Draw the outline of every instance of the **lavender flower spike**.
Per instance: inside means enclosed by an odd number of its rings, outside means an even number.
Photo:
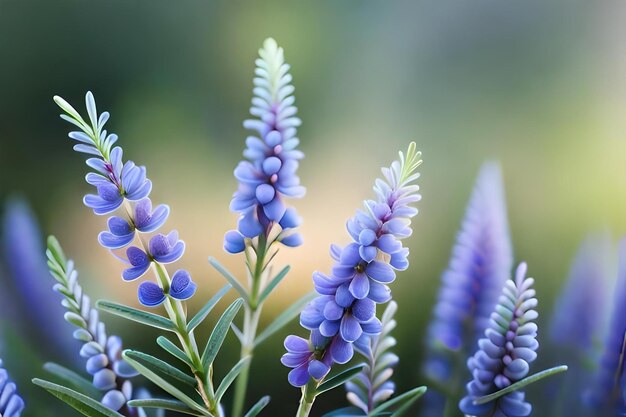
[[[392,163],[391,167],[382,169],[384,179],[377,179],[374,189],[378,199],[365,201],[365,210],[360,211],[347,222],[347,229],[354,242],[343,248],[331,245],[331,254],[335,262],[330,276],[317,272],[313,275],[315,289],[319,295],[301,312],[300,323],[314,335],[318,333],[325,338],[324,343],[311,344],[311,357],[326,364],[349,362],[354,352],[353,344],[361,337],[380,334],[382,326],[376,315],[376,305],[391,300],[389,285],[395,278],[395,270],[405,270],[408,266],[408,248],[403,247],[401,240],[411,235],[410,219],[419,212],[411,205],[420,200],[419,187],[412,183],[420,176],[415,171],[421,163],[421,153],[417,152],[415,143],[410,143],[406,156],[400,151],[400,160]],[[304,386],[310,377],[320,381],[330,368],[322,376],[301,364],[296,370],[300,374],[289,378],[293,386]]]
[[[506,282],[502,294],[490,320],[490,326],[485,330],[484,337],[478,341],[479,350],[468,360],[468,366],[474,378],[467,386],[468,395],[462,399],[459,406],[464,414],[479,417],[524,417],[530,415],[533,406],[524,401],[524,392],[516,391],[504,395],[493,401],[478,405],[473,402],[476,398],[496,392],[522,379],[528,374],[529,364],[535,360],[538,343],[536,339],[538,326],[533,321],[537,319],[535,291],[532,287],[535,279],[525,277],[527,268],[526,263],[521,263],[517,268],[515,279]]]
[[[7,417],[20,417],[25,405],[23,400],[17,393],[17,389],[15,384],[9,380],[8,372],[2,367],[3,365],[2,360],[0,360],[0,416]]]
[[[606,301],[609,297],[610,292],[607,254],[611,252],[611,243],[608,236],[595,236],[586,239],[581,245],[571,268],[569,278],[563,291],[555,305],[549,333],[552,343],[566,349],[575,349],[580,360],[593,355],[593,349],[600,336],[600,331],[604,329],[607,316]]]
[[[140,415],[138,409],[129,407],[126,403],[132,399],[132,384],[129,379],[139,374],[122,359],[122,340],[117,336],[107,336],[105,324],[99,320],[99,315],[97,310],[91,307],[90,299],[83,291],[78,282],[78,274],[72,261],[66,259],[58,242],[54,237],[49,237],[48,242],[48,263],[52,276],[58,281],[53,288],[63,296],[62,304],[68,310],[65,314],[65,320],[77,327],[74,333],[74,338],[82,342],[83,346],[80,350],[80,356],[86,359],[86,370],[93,378],[94,387],[104,392],[100,402],[107,407],[128,417],[136,417]]]
[[[159,205],[153,209],[152,202],[148,197],[153,185],[146,175],[146,168],[131,161],[123,162],[123,152],[121,147],[113,147],[118,138],[116,134],[108,134],[104,127],[109,118],[109,112],[104,112],[98,116],[93,94],[89,91],[86,95],[86,104],[89,121],[85,121],[82,117],[70,104],[60,97],[55,96],[54,100],[65,113],[61,117],[81,130],[69,132],[69,138],[79,142],[73,150],[95,156],[88,159],[85,163],[94,171],[87,174],[86,181],[96,187],[97,193],[85,196],[84,204],[93,209],[95,214],[102,215],[120,211],[107,220],[108,229],[99,234],[98,239],[101,245],[108,249],[120,249],[128,246],[135,241],[137,234],[150,234],[160,229],[168,218],[170,210],[167,205]],[[159,265],[174,262],[183,255],[185,247],[184,242],[178,239],[177,231],[173,231],[166,235],[159,233],[152,236],[146,248],[143,240],[139,239],[141,247],[131,246],[126,250],[126,256],[129,267],[121,274],[124,280],[131,281],[141,277],[152,264]],[[149,281],[141,284],[138,289],[138,299],[143,305],[151,307],[158,306],[170,296],[179,300],[187,299],[195,293],[196,285],[191,281],[188,273],[182,270],[184,280],[170,281],[168,277],[158,279],[157,283]]]
[[[626,412],[626,305],[624,301],[626,297],[626,239],[622,239],[619,246],[619,265],[618,276],[614,293],[613,309],[599,369],[585,399],[588,404],[596,410],[603,410],[607,413],[613,413]]]
[[[294,105],[292,78],[288,72],[290,67],[284,60],[283,49],[278,46],[274,39],[268,38],[260,50],[256,65],[251,113],[256,119],[245,120],[244,127],[255,132],[246,141],[245,160],[239,163],[234,172],[239,184],[230,205],[232,211],[241,213],[237,229],[227,233],[224,240],[224,249],[231,253],[241,252],[245,249],[244,238],[252,239],[262,234],[268,234],[273,225],[278,224],[282,230],[277,239],[287,246],[298,246],[303,241],[299,234],[289,231],[297,227],[301,221],[294,208],[286,208],[284,197],[299,198],[305,194],[305,190],[296,174],[300,159],[304,157],[303,153],[296,149],[299,143],[295,129],[301,124],[301,120],[296,117],[297,109]]]
[[[488,325],[490,315],[512,267],[512,252],[508,228],[505,200],[500,168],[496,163],[487,163],[482,167],[472,194],[452,255],[449,266],[442,276],[442,284],[429,333],[429,342],[432,348],[436,350],[441,347],[455,351],[470,345],[481,336]],[[469,326],[471,334],[466,334],[465,330]]]
[[[393,368],[399,361],[398,356],[388,350],[397,344],[395,338],[390,335],[391,331],[396,327],[396,322],[393,318],[398,308],[396,301],[390,301],[382,317],[382,330],[380,335],[360,338],[355,344],[357,352],[366,358],[368,364],[352,381],[346,382],[347,398],[354,405],[364,411],[366,416],[379,405],[391,397],[395,391],[395,384],[390,379],[393,374]]]

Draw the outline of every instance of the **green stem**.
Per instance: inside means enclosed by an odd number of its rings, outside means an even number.
[[[169,291],[171,284],[171,279],[164,265],[155,261],[152,265],[156,277],[162,289],[167,296],[164,305],[169,318],[176,327],[176,332],[183,350],[191,362],[191,369],[197,382],[197,390],[201,397],[208,411],[217,417],[221,417],[219,406],[215,401],[215,396],[212,378],[213,371],[212,365],[206,370],[204,369],[196,340],[193,332],[187,331],[187,321],[186,308],[182,302],[169,296]],[[133,221],[133,211],[129,202],[125,200],[124,207],[131,222]],[[148,246],[139,234],[139,240],[145,252],[148,253]]]
[[[257,304],[262,285],[265,261],[268,247],[267,242],[267,235],[261,234],[258,241],[257,256],[252,277],[251,290],[249,297],[249,304],[245,305],[244,325],[242,331],[243,340],[241,342],[240,359],[250,356],[251,360],[246,364],[237,379],[233,401],[232,417],[242,417],[246,396],[251,363],[254,352],[254,344],[256,337],[259,321],[262,309],[262,304]]]
[[[240,356],[241,358],[252,357],[254,352],[254,346],[261,310],[260,306],[256,310],[252,310],[248,305],[245,305],[243,335]],[[236,381],[235,392],[232,415],[235,416],[242,416],[250,369],[250,362],[249,360],[242,370]]]
[[[312,378],[308,384],[302,387],[302,394],[298,410],[295,417],[308,417],[311,410],[316,397],[315,392],[316,384]]]

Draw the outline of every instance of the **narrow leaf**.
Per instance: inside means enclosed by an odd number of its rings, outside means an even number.
[[[404,393],[385,402],[374,409],[369,413],[373,416],[379,415],[383,412],[396,405],[400,405],[401,410],[396,411],[401,413],[407,410],[403,407],[407,404],[405,403],[411,404],[418,399],[427,391],[427,387],[423,386],[412,389]]]
[[[43,369],[62,380],[64,384],[70,386],[79,392],[91,398],[98,398],[102,395],[101,391],[94,387],[92,382],[84,378],[77,373],[56,363],[48,362],[43,365]]]
[[[289,307],[285,311],[275,318],[273,322],[266,327],[257,337],[254,344],[255,348],[268,338],[281,329],[295,318],[309,302],[315,298],[316,294],[312,292],[307,294],[294,303]]]
[[[351,379],[359,373],[365,366],[365,364],[359,364],[348,369],[330,378],[320,385],[316,390],[316,395],[319,395],[325,392],[335,388],[343,384]]]
[[[232,287],[230,284],[227,284],[214,295],[198,312],[189,322],[187,325],[187,331],[190,333],[206,318],[213,308],[221,299]]]
[[[231,328],[233,332],[239,340],[242,344],[243,342],[243,334],[239,328],[233,323],[231,323]]]
[[[182,402],[177,400],[167,399],[137,399],[128,401],[128,405],[132,407],[152,408],[170,410],[192,415],[197,415],[197,413]]]
[[[147,367],[127,355],[128,351],[124,351],[123,354],[124,359],[134,368],[144,376],[168,393],[183,402],[193,410],[204,416],[212,416],[206,409],[184,393]]]
[[[175,328],[173,324],[170,320],[158,315],[109,301],[100,300],[95,304],[100,310],[143,324],[168,331],[175,331]]]
[[[239,298],[232,303],[224,312],[215,326],[210,336],[202,356],[202,362],[204,369],[208,369],[213,362],[222,345],[231,324],[237,313],[243,304],[243,300]]]
[[[328,413],[324,414],[323,417],[341,417],[356,416],[367,417],[363,410],[355,407],[343,407],[345,408],[338,409]]]
[[[244,417],[256,417],[270,401],[270,397],[268,396],[264,396],[246,413]]]
[[[518,390],[528,385],[550,376],[567,371],[568,367],[564,365],[562,365],[538,372],[494,393],[474,399],[474,404],[485,404],[511,392]]]
[[[249,300],[248,293],[239,282],[236,277],[235,277],[213,257],[209,257],[209,262],[233,287],[241,296],[245,300]]]
[[[186,384],[195,389],[197,385],[195,378],[186,374],[180,370],[165,362],[155,357],[145,353],[137,351],[132,351],[128,350],[126,355],[137,361],[143,362],[145,366],[151,369],[155,372],[159,372]]]
[[[280,283],[285,277],[290,270],[290,266],[285,266],[270,282],[265,288],[261,294],[258,300],[257,305],[262,304],[265,300],[271,293]]]
[[[226,392],[232,383],[246,366],[248,366],[252,356],[248,356],[241,359],[227,374],[222,380],[216,391],[215,397],[218,404],[222,397]]]
[[[193,367],[192,363],[185,353],[172,342],[164,336],[159,336],[156,341],[159,346],[160,346],[169,353],[191,367]]]
[[[82,414],[89,417],[123,417],[122,415],[106,407],[99,402],[95,400],[66,387],[52,383],[48,381],[36,378],[31,381],[36,385],[40,386],[78,411]]]
[[[55,236],[49,235],[47,242],[47,248],[50,254],[51,255],[47,257],[52,261],[52,260],[56,261],[56,264],[65,266],[64,265],[67,263],[66,258],[62,249],[59,242]]]

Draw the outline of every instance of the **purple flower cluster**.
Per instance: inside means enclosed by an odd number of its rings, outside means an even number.
[[[626,300],[626,238],[620,242],[619,251],[619,266],[617,282],[615,287],[613,309],[599,368],[589,391],[585,397],[585,401],[595,409],[614,410],[626,412],[626,304],[623,300]]]
[[[536,339],[537,333],[537,326],[533,321],[537,319],[535,291],[532,287],[535,279],[525,277],[527,268],[525,263],[521,263],[517,269],[515,279],[506,282],[497,306],[491,316],[490,325],[485,331],[484,337],[478,341],[479,350],[468,360],[468,366],[473,376],[473,380],[467,384],[468,395],[462,399],[459,406],[462,412],[468,415],[479,417],[524,417],[530,415],[533,406],[524,401],[524,392],[515,391],[483,404],[473,404],[475,399],[498,391],[526,377],[529,370],[529,364],[535,360],[538,343]]]
[[[23,400],[17,393],[17,388],[15,383],[11,382],[7,371],[2,367],[3,365],[2,360],[0,360],[0,416],[7,417],[20,417],[25,405]]]
[[[302,152],[296,149],[299,143],[295,129],[302,123],[296,115],[297,109],[294,105],[292,78],[288,72],[290,67],[284,61],[284,52],[271,37],[265,41],[263,48],[259,50],[260,58],[256,62],[254,95],[250,113],[258,119],[245,120],[244,127],[256,132],[247,138],[244,155],[247,159],[239,163],[234,172],[239,184],[230,205],[231,210],[240,213],[237,229],[226,233],[224,241],[224,249],[231,253],[239,253],[245,249],[245,238],[252,239],[262,234],[268,235],[272,227],[277,223],[282,231],[276,239],[288,246],[298,246],[303,242],[300,235],[289,230],[296,228],[302,222],[294,209],[285,207],[284,197],[301,198],[305,193],[305,188],[301,184],[296,172],[300,161],[304,156]]]
[[[110,214],[123,208],[123,215],[112,215],[108,220],[108,230],[101,232],[98,238],[101,245],[112,250],[126,247],[134,241],[136,234],[145,234],[157,231],[166,222],[170,211],[168,205],[160,205],[153,209],[149,195],[153,185],[146,175],[146,168],[131,161],[123,162],[121,148],[112,146],[117,140],[117,134],[108,134],[104,127],[110,113],[104,112],[98,116],[93,95],[89,91],[86,96],[86,105],[90,123],[85,122],[78,112],[62,98],[55,96],[55,102],[67,113],[60,116],[82,130],[69,132],[69,137],[81,143],[74,146],[75,151],[96,155],[85,162],[95,171],[87,174],[86,181],[96,187],[96,193],[84,196],[84,204],[93,209],[95,214],[102,215]],[[166,235],[158,233],[151,237],[146,248],[140,238],[141,247],[131,246],[126,250],[127,261],[130,265],[122,274],[124,280],[131,281],[138,279],[154,264],[165,264],[175,262],[183,255],[185,247],[184,242],[178,239],[177,231],[173,231]],[[181,300],[189,298],[195,293],[196,284],[192,282],[189,273],[180,269],[174,275],[175,279],[171,282],[143,282],[138,289],[138,299],[145,306],[157,306],[169,296]]]
[[[381,322],[376,316],[376,305],[391,300],[391,293],[388,285],[395,280],[395,270],[405,270],[408,266],[408,249],[403,247],[401,240],[411,235],[410,220],[419,211],[410,205],[420,200],[419,186],[412,184],[419,176],[415,171],[421,162],[420,153],[415,151],[415,144],[411,143],[406,158],[400,152],[400,161],[394,161],[390,168],[382,168],[384,179],[377,180],[374,188],[378,199],[365,201],[365,210],[358,211],[356,215],[347,222],[347,230],[354,241],[342,249],[335,245],[331,246],[331,255],[336,262],[330,275],[317,272],[313,274],[314,287],[319,295],[301,312],[300,324],[310,331],[317,343],[309,343],[310,361],[298,364],[291,360],[295,354],[303,355],[304,351],[295,351],[291,343],[285,343],[288,353],[283,356],[283,364],[294,369],[290,372],[289,381],[296,386],[302,386],[312,377],[317,380],[323,377],[319,372],[309,372],[312,359],[328,364],[327,373],[332,363],[346,364],[352,357],[354,352],[353,344],[360,338],[381,333]],[[318,340],[323,337],[323,344]]]
[[[445,349],[456,351],[473,344],[483,334],[489,323],[489,318],[503,285],[510,273],[512,265],[512,251],[509,234],[505,200],[500,169],[496,163],[487,163],[482,167],[470,199],[461,228],[456,240],[449,266],[442,276],[442,285],[428,334],[428,340],[432,350]],[[472,334],[467,334],[468,325]]]

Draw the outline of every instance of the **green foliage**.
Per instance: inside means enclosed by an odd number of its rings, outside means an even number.
[[[123,318],[143,324],[163,330],[175,332],[176,329],[172,321],[164,317],[120,304],[114,302],[103,300],[98,300],[96,306],[101,310]]]
[[[475,404],[484,404],[493,401],[502,396],[521,389],[526,386],[550,376],[558,374],[567,371],[568,367],[564,365],[562,365],[538,372],[494,393],[473,400]]]
[[[71,389],[42,379],[36,378],[32,380],[34,384],[43,388],[75,409],[84,415],[90,417],[124,417],[120,414],[111,410],[95,400]]]

